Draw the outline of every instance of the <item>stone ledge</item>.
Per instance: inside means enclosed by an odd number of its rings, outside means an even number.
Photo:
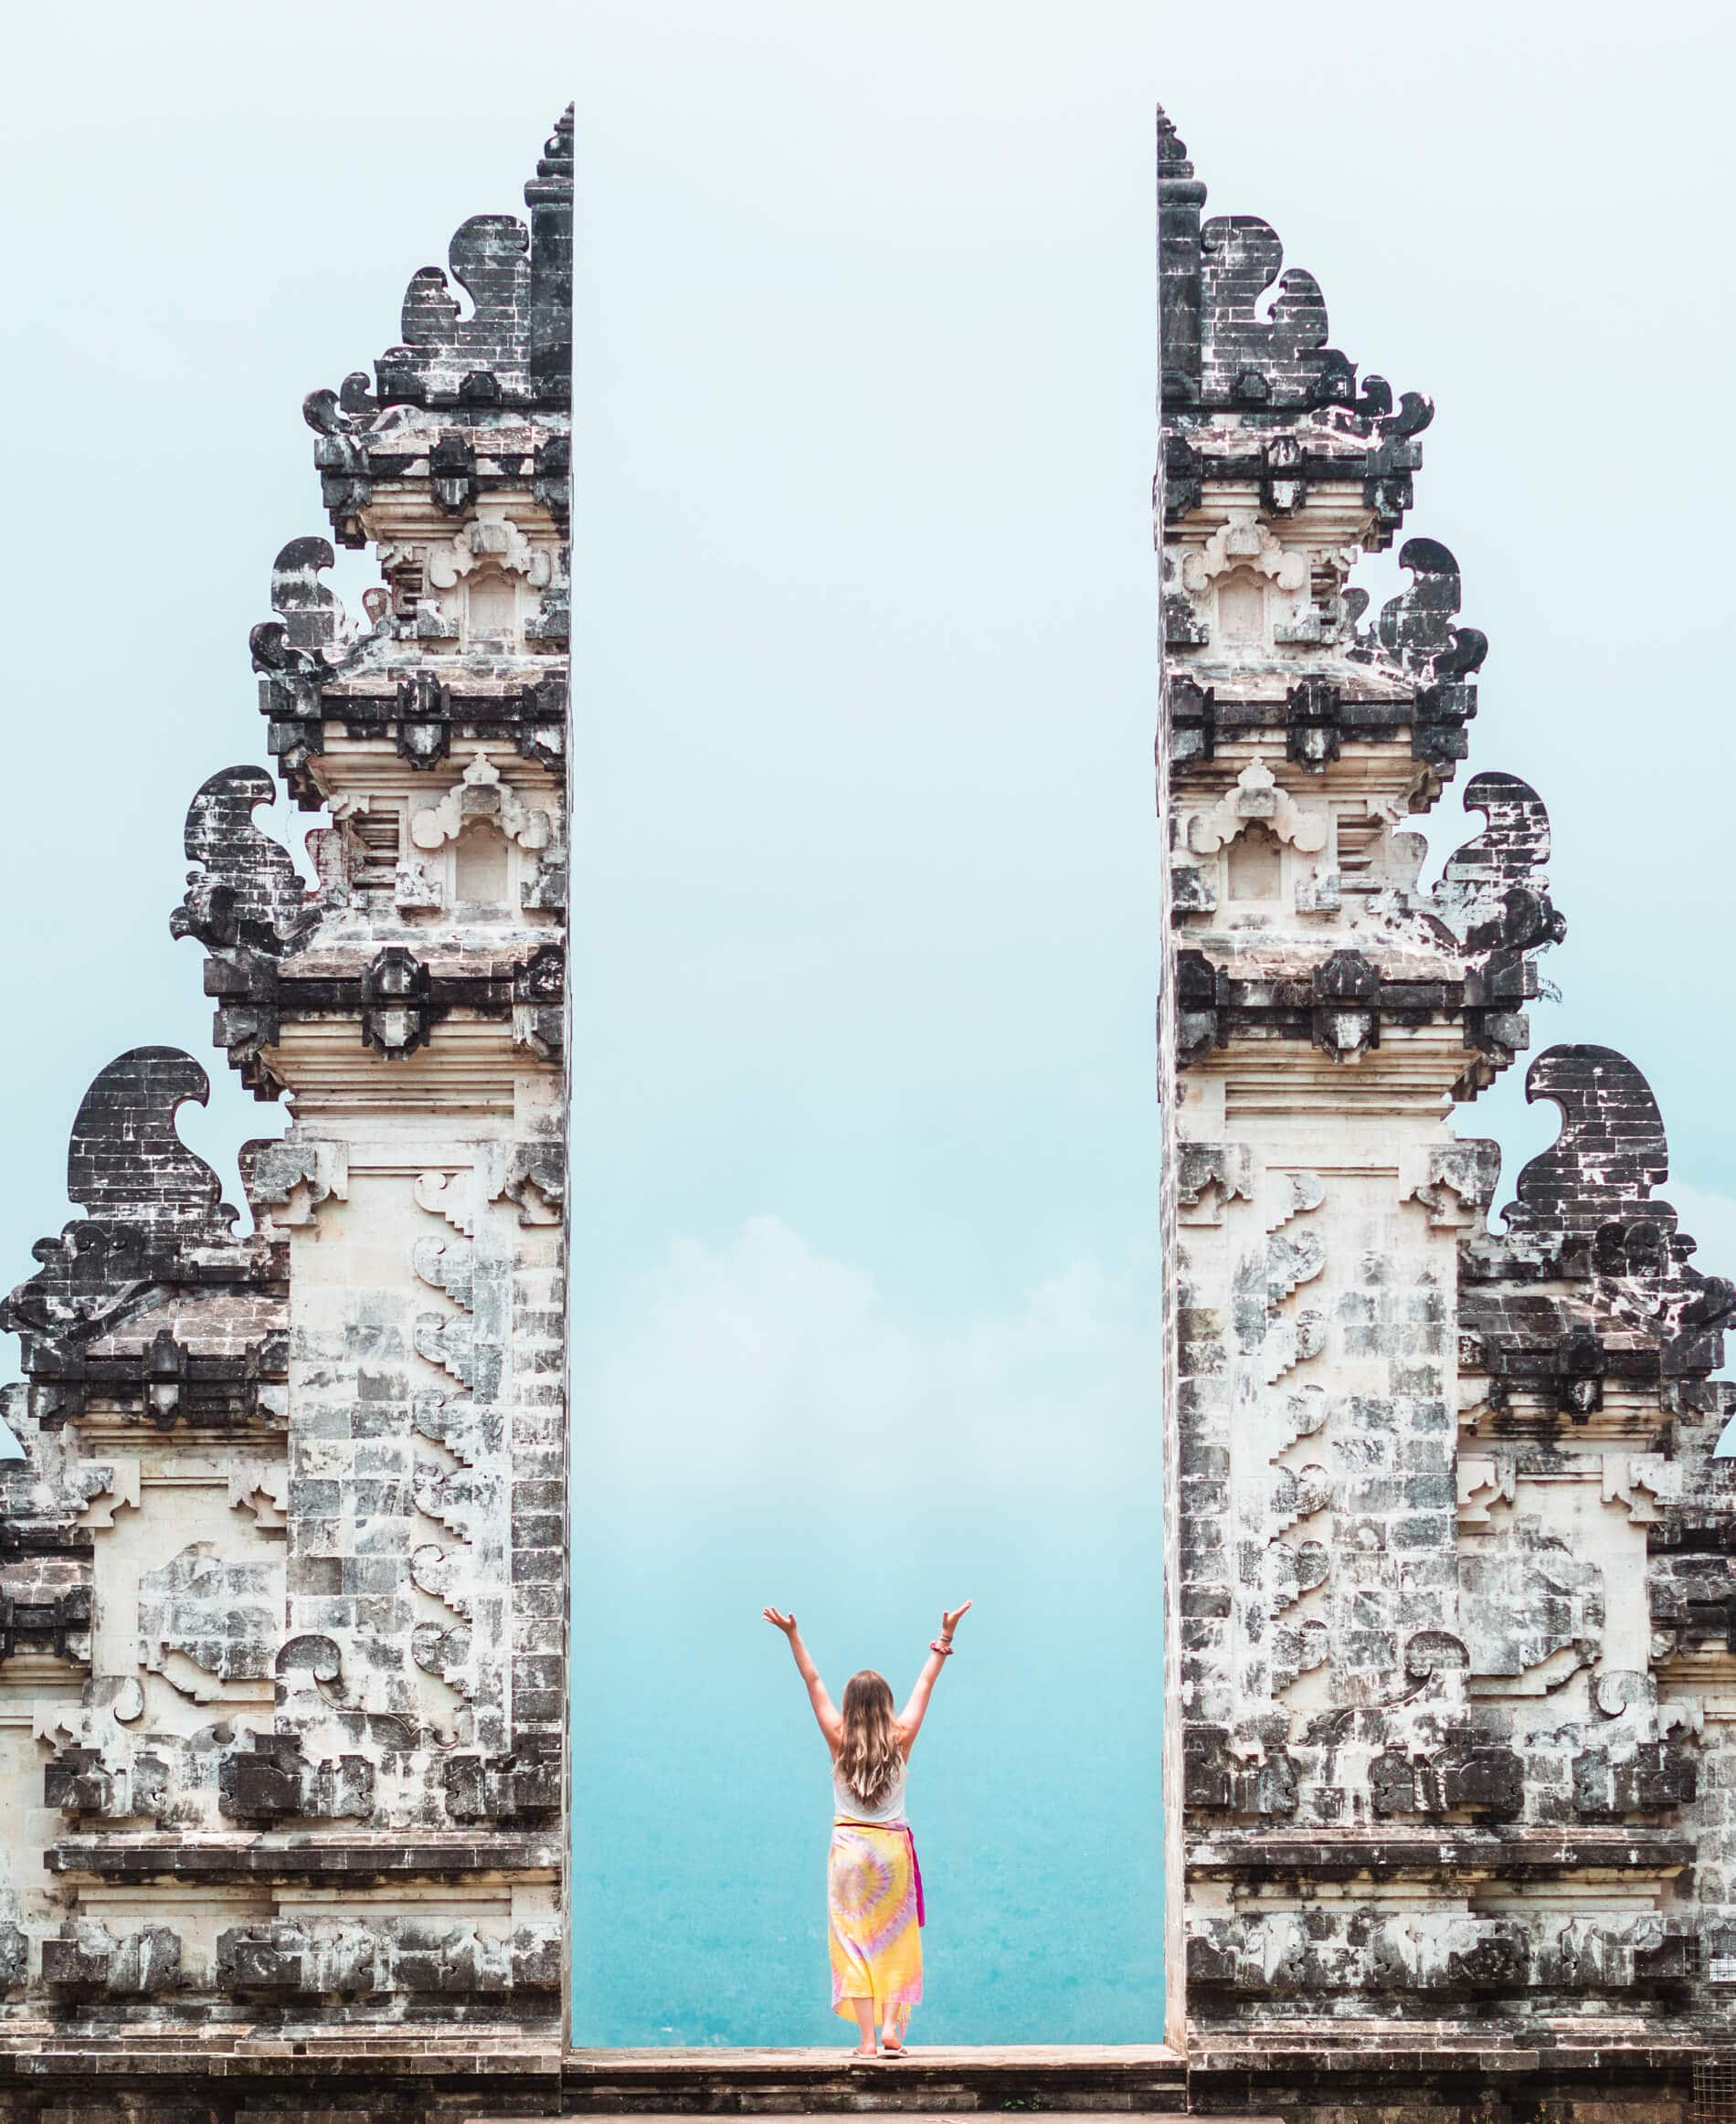
[[[111,2029],[83,2034],[45,2022],[10,2024],[0,2034],[0,2086],[46,2080],[101,2079],[142,2085],[193,2079],[271,2082],[497,2077],[558,2080],[562,2056],[555,2034],[532,2036],[480,2024],[471,2029],[350,2028],[314,2033],[197,2026]]]
[[[556,2082],[560,2075],[556,2053],[521,2055],[488,2045],[465,2055],[430,2045],[426,2049],[349,2051],[329,2056],[267,2053],[261,2050],[154,2052],[134,2046],[98,2052],[73,2044],[0,2058],[0,2085],[27,2080],[98,2078],[135,2084],[191,2079],[347,2082],[382,2077],[428,2079],[527,2076]]]
[[[1394,1830],[1233,1831],[1191,1837],[1188,1844],[1187,1870],[1190,1877],[1250,1872],[1296,1872],[1328,1877],[1402,1872],[1554,1876],[1596,1870],[1671,1872],[1694,1864],[1694,1841],[1677,1831],[1654,1829],[1495,1829],[1468,1824],[1445,1824],[1434,1831],[1407,1825]]]
[[[53,1845],[45,1855],[50,1873],[134,1881],[157,1878],[187,1880],[342,1879],[347,1886],[371,1880],[456,1877],[491,1875],[559,1876],[563,1855],[558,1841],[536,1835],[418,1839],[346,1837],[282,1841],[226,1839],[208,1843],[170,1835],[70,1838]]]
[[[822,2048],[736,2049],[580,2050],[569,2053],[564,2067],[564,2109],[570,2114],[651,2115],[889,2110],[948,2113],[1023,2107],[1068,2112],[1181,2113],[1186,2108],[1187,2071],[1180,2055],[1164,2046],[1076,2045],[916,2046],[905,2059],[854,2061],[842,2044]]]
[[[1681,2074],[1712,2039],[1705,2031],[1686,2025],[1587,2016],[1583,2022],[1496,2025],[1472,2023],[1377,2023],[1265,2022],[1195,2031],[1188,2059],[1191,2081],[1228,2074],[1262,2078],[1304,2076],[1312,2081],[1358,2076],[1439,2077],[1445,2074],[1500,2076],[1537,2073],[1552,2079]]]

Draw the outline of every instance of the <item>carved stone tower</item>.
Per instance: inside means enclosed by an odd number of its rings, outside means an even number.
[[[1433,407],[1356,371],[1329,343],[1321,291],[1255,217],[1201,218],[1204,190],[1167,121],[1159,141],[1165,705],[1159,756],[1170,901],[1163,1081],[1171,1148],[1166,1238],[1171,1441],[1171,1708],[1175,2022],[1195,2076],[1304,2078],[1360,2070],[1514,2071],[1543,2052],[1611,2087],[1727,2025],[1736,1942],[1730,1791],[1736,1781],[1736,1485],[1712,1448],[1736,1398],[1714,1381],[1732,1289],[1699,1273],[1668,1201],[1663,1125],[1640,1072],[1604,1048],[1551,1047],[1529,1066],[1527,1094],[1560,1110],[1560,1140],[1523,1169],[1501,1218],[1497,1147],[1455,1134],[1450,1118],[1527,1049],[1537,955],[1565,933],[1548,893],[1549,821],[1537,793],[1509,775],[1477,774],[1463,791],[1473,824],[1430,888],[1418,882],[1426,846],[1406,821],[1437,804],[1464,756],[1487,641],[1460,619],[1460,573],[1442,544],[1413,535],[1398,551],[1410,585],[1370,622],[1354,565],[1400,534]]]
[[[204,947],[217,1043],[259,1099],[286,1101],[288,1128],[242,1152],[250,1230],[175,1133],[176,1108],[209,1091],[201,1065],[179,1051],[141,1046],[99,1074],[73,1125],[68,1189],[82,1210],[0,1312],[22,1339],[27,1379],[5,1409],[26,1459],[0,1470],[0,1776],[12,1827],[0,1844],[0,1979],[13,2039],[134,2053],[138,2027],[201,2053],[252,2032],[400,2031],[408,2046],[556,2045],[563,1950],[558,1895],[564,1720],[564,1088],[572,162],[569,111],[524,189],[531,219],[479,215],[452,238],[449,269],[418,272],[403,301],[402,343],[304,407],[334,536],[377,557],[381,581],[351,618],[322,579],[334,555],[323,535],[286,544],[270,577],[274,617],[250,637],[269,750],[290,793],[325,821],[309,835],[315,886],[251,820],[274,783],[258,766],[213,774],[187,813],[188,892],[172,924]]]

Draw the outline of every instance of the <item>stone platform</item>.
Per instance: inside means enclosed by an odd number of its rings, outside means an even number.
[[[48,2022],[0,2041],[0,2124],[519,2124],[566,2116],[633,2118],[635,2124],[681,2117],[884,2112],[916,2120],[992,2112],[1053,2112],[1076,2120],[1149,2114],[1236,2119],[1246,2124],[1691,2124],[1694,2064],[1704,2040],[1660,2026],[1589,2019],[1577,2028],[1538,2026],[1522,2045],[1498,2028],[1464,2024],[1254,2025],[1213,2033],[1186,2059],[1165,2046],[918,2046],[905,2060],[853,2060],[846,2048],[563,2051],[540,2033],[503,2040],[486,2028],[353,2024],[347,2031],[179,2026],[83,2033]]]
[[[1038,2045],[933,2047],[916,2045],[904,2059],[857,2059],[842,2045],[810,2049],[688,2049],[579,2051],[568,2055],[563,2073],[566,2112],[572,2114],[669,2115],[885,2110],[925,2116],[1017,2108],[1065,2111],[1076,2114],[1181,2113],[1186,2109],[1187,2075],[1182,2057],[1166,2046]]]

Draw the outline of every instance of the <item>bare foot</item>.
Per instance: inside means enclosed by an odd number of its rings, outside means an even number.
[[[890,2037],[883,2039],[882,2047],[883,2055],[893,2057],[900,2057],[907,2055],[906,2049],[901,2041]]]

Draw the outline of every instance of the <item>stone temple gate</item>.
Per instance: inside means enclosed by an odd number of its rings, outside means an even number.
[[[241,1151],[242,1216],[175,1126],[209,1082],[192,1056],[140,1045],[98,1074],[72,1125],[68,1192],[81,1210],[0,1308],[26,1372],[4,1411],[25,1457],[0,1468],[0,2119],[479,2118],[628,2108],[1021,2107],[1573,2119],[1710,2118],[1736,1989],[1736,1468],[1714,1454],[1736,1391],[1713,1380],[1736,1292],[1699,1270],[1667,1199],[1665,1132],[1642,1074],[1608,1049],[1551,1047],[1528,1064],[1528,1093],[1560,1110],[1559,1139],[1504,1188],[1495,1150],[1449,1121],[1527,1050],[1538,953],[1560,938],[1542,799],[1510,775],[1470,779],[1463,841],[1427,890],[1411,819],[1438,803],[1464,756],[1484,654],[1451,553],[1424,534],[1398,547],[1410,586],[1372,617],[1355,565],[1403,535],[1431,410],[1332,349],[1320,291],[1257,218],[1212,217],[1175,132],[1159,125],[1163,691],[1157,759],[1168,883],[1160,1032],[1168,1481],[1169,2041],[1140,2051],[935,2055],[873,2080],[807,2055],[575,2055],[564,2040],[566,861],[573,151],[569,111],[524,188],[529,217],[474,217],[407,290],[399,345],[305,404],[332,538],[378,559],[361,616],[339,608],[323,533],[283,546],[250,644],[270,759],[213,773],[186,813],[187,891],[172,927],[202,946],[217,1047],[289,1125]],[[280,783],[314,813],[312,888],[252,818]]]

